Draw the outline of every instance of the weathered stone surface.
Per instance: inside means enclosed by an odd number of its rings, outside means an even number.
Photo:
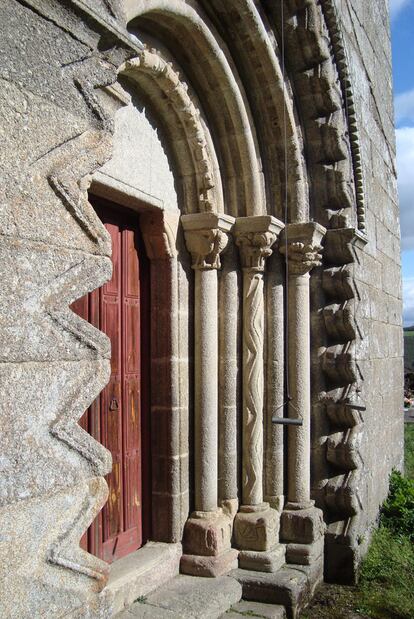
[[[284,24],[277,3],[134,0],[3,0],[0,4],[0,280],[1,477],[0,492],[0,616],[10,619],[69,617],[108,619],[116,609],[108,566],[79,548],[79,540],[106,500],[105,476],[111,468],[110,454],[78,425],[79,418],[108,381],[111,351],[107,337],[72,313],[69,305],[111,278],[111,241],[88,200],[88,190],[137,213],[151,265],[151,399],[152,537],[159,542],[180,543],[194,496],[199,509],[226,514],[226,527],[205,528],[190,552],[208,551],[191,562],[194,570],[204,568],[214,555],[228,570],[238,552],[230,550],[231,527],[240,502],[254,507],[267,500],[272,508],[282,508],[284,487],[292,505],[306,509],[314,497],[328,520],[326,577],[352,579],[387,489],[389,472],[402,463],[403,425],[401,414],[402,356],[398,208],[396,196],[388,10],[385,2],[357,3],[347,0],[285,2]],[[260,599],[279,595],[293,616],[321,576],[322,520],[284,514],[289,560],[311,564],[270,574],[244,573],[246,591]],[[227,222],[224,232],[229,236],[234,218],[239,222],[240,257],[233,251],[223,274],[193,275],[180,221],[180,215]],[[193,597],[185,579],[163,606],[139,605],[143,613],[202,616],[209,598],[216,617],[240,596],[240,587],[228,578],[195,583]],[[269,510],[263,522],[240,511],[236,519],[236,540],[243,548],[245,565],[262,557],[262,566],[277,567],[265,554],[277,544],[279,513]],[[173,551],[155,576],[148,556],[141,572],[133,557],[116,566],[124,605],[133,601],[133,591],[150,589],[177,569],[178,551]],[[323,254],[319,238],[291,238],[286,273],[299,281],[287,290],[281,256],[269,258],[272,242],[284,223],[292,231],[329,229]],[[208,251],[194,251],[196,269],[218,268],[224,238],[217,226],[201,239]],[[288,429],[288,454],[284,453],[283,425],[271,426],[273,414],[282,422],[287,407],[285,358],[289,363],[290,416],[303,424]],[[284,28],[286,65],[284,72],[274,51]],[[245,271],[243,335],[240,326],[243,267]],[[194,322],[194,306],[202,291],[202,311]],[[278,465],[289,460],[288,472]],[[239,488],[238,470],[245,471]],[[279,336],[286,329],[289,342]]]
[[[261,603],[242,600],[238,603],[232,606],[230,610],[223,616],[223,619],[240,619],[247,616],[252,617],[258,617],[262,619],[286,619],[285,607],[279,605],[263,604]]]
[[[235,579],[228,577],[209,579],[196,578],[191,576],[178,576],[158,591],[146,597],[146,603],[164,609],[170,610],[184,618],[193,619],[201,617],[208,619],[215,619],[227,610],[241,599],[242,588]]]
[[[164,584],[179,573],[180,560],[182,553],[181,544],[171,544],[148,542],[143,548],[117,561],[112,565],[106,590],[108,599],[111,600],[111,609],[114,614],[130,607],[136,599],[145,596]]]

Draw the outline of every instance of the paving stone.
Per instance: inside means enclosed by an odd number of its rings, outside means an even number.
[[[261,619],[286,619],[286,612],[284,606],[279,605],[267,604],[250,601],[241,600],[241,601],[233,606],[230,611],[229,611],[223,615],[223,619],[246,619],[246,616]]]
[[[236,580],[227,576],[218,578],[202,578],[180,575],[173,579],[162,588],[147,597],[146,604],[170,611],[184,619],[217,619],[241,599],[242,587]]]

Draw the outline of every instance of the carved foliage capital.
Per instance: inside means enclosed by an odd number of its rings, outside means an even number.
[[[304,275],[310,272],[314,268],[322,264],[322,247],[321,242],[327,230],[318,224],[310,222],[302,224],[291,224],[285,229],[280,246],[280,252],[285,255],[287,262],[290,275]]]
[[[238,246],[240,251],[241,261],[243,269],[259,272],[263,272],[265,268],[265,261],[272,253],[271,247],[276,239],[276,234],[272,232],[240,232],[236,234],[236,243]]]
[[[272,254],[272,246],[276,240],[278,235],[283,228],[283,223],[271,216],[259,216],[241,217],[236,220],[235,233],[235,241],[239,249],[243,269],[255,272],[264,272],[266,259]]]

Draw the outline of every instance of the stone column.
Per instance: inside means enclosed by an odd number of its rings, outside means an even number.
[[[236,243],[239,247],[243,274],[243,406],[242,505],[235,519],[235,537],[237,546],[241,549],[239,556],[239,564],[241,568],[270,572],[276,571],[284,562],[284,548],[278,543],[279,521],[279,513],[263,501],[263,418],[264,396],[264,291],[263,275],[266,260],[272,253],[271,247],[283,227],[282,223],[270,216],[251,216],[237,219],[235,229]]]
[[[210,576],[217,576],[226,572],[234,567],[237,559],[237,552],[231,549],[232,519],[218,507],[218,286],[217,271],[220,267],[220,253],[225,250],[228,242],[228,234],[235,220],[228,216],[208,213],[181,216],[187,248],[191,254],[195,276],[194,318],[195,322],[194,432],[195,492],[195,509],[185,526],[183,542],[184,552],[181,563],[181,570],[187,574]]]
[[[219,502],[226,510],[235,515],[238,510],[239,463],[240,459],[239,449],[240,405],[239,407],[240,389],[238,349],[240,345],[241,323],[241,305],[239,299],[239,287],[238,250],[231,241],[222,261],[222,269],[219,275],[219,441],[218,480]]]
[[[324,525],[322,511],[314,507],[310,494],[311,397],[310,380],[310,271],[321,264],[321,243],[326,230],[318,223],[307,223],[289,224],[283,233],[280,244],[280,250],[285,256],[288,262],[288,280],[287,284],[288,304],[287,320],[288,324],[288,339],[287,343],[288,363],[288,380],[291,398],[288,408],[288,417],[302,420],[302,426],[288,426],[288,487],[287,494],[288,502],[281,518],[281,534],[283,541],[287,542],[286,558],[289,563],[309,565],[322,557]]]
[[[267,267],[266,298],[266,310],[267,320],[266,325],[267,363],[266,378],[267,386],[266,413],[264,426],[265,432],[264,482],[265,494],[264,499],[274,508],[281,512],[284,506],[284,426],[273,423],[272,419],[276,417],[284,418],[285,387],[284,378],[285,352],[284,347],[284,324],[285,302],[284,297],[285,277],[283,260],[279,252],[275,252],[268,260]]]

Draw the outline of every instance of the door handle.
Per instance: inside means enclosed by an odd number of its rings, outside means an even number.
[[[112,398],[109,407],[110,412],[117,411],[119,408],[118,400],[116,398]]]

